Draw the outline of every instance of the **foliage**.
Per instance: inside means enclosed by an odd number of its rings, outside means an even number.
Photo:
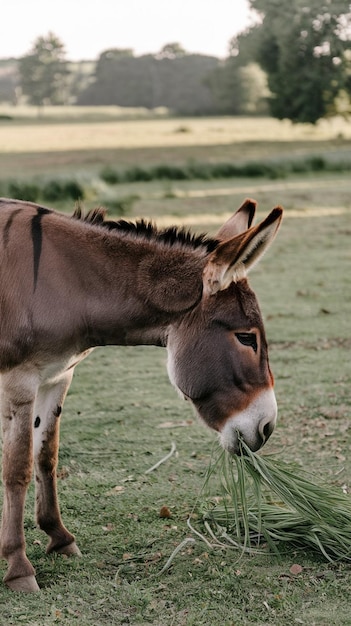
[[[107,184],[114,185],[118,183],[123,182],[123,175],[118,171],[111,166],[110,165],[106,165],[101,169],[100,174],[100,178],[106,182]]]
[[[251,64],[244,68],[232,57],[221,63],[217,58],[196,54],[189,54],[177,43],[171,43],[164,46],[157,55],[146,55],[139,57],[134,57],[131,50],[109,50],[102,53],[97,63],[94,82],[77,97],[80,104],[116,104],[122,106],[143,106],[147,108],[166,107],[175,113],[186,114],[227,113],[234,114],[263,112],[267,89],[264,74],[257,65]]]
[[[159,55],[145,55],[137,57],[123,51],[109,51],[101,55],[97,63],[94,82],[78,96],[77,103],[85,105],[117,105],[127,107],[145,107],[151,109],[158,107],[166,107],[175,112],[183,114],[203,114],[217,110],[215,102],[210,90],[206,83],[206,77],[219,65],[219,60],[213,57],[196,54],[186,54],[175,44],[170,44],[162,49]]]
[[[245,163],[223,162],[210,163],[193,161],[183,165],[162,164],[150,167],[144,166],[134,166],[121,171],[109,166],[104,167],[100,172],[100,176],[106,183],[111,185],[138,182],[148,182],[154,180],[170,180],[174,181],[197,180],[209,180],[225,178],[250,178],[265,177],[273,179],[286,177],[290,174],[328,171],[333,172],[343,172],[351,170],[351,162],[346,160],[336,161],[329,161],[323,156],[315,155],[297,159],[250,161]]]
[[[270,94],[268,87],[266,74],[257,63],[248,63],[248,64],[240,68],[240,73],[239,75],[241,87],[241,103],[240,114],[258,114],[263,115],[268,114],[268,106],[267,101]]]
[[[32,50],[19,60],[19,68],[20,82],[23,93],[28,96],[29,102],[36,106],[41,107],[47,104],[60,104],[65,102],[67,94],[65,89],[67,76],[69,72],[65,60],[65,56],[64,45],[53,33],[49,33],[46,37],[38,37],[33,46]]]
[[[162,48],[158,54],[158,58],[163,58],[174,59],[174,58],[183,56],[187,54],[184,48],[179,43],[175,42],[171,43],[169,43],[162,47]]]
[[[7,190],[6,192],[9,197],[21,200],[24,200],[32,202],[36,202],[40,196],[40,189],[39,185],[34,182],[30,182],[22,181],[11,180],[8,184]]]
[[[17,68],[17,61],[14,59],[0,59],[0,102],[9,102],[14,105],[17,103],[18,89],[18,82],[19,78]]]
[[[51,202],[55,202],[65,200],[76,200],[85,198],[85,191],[83,186],[77,181],[73,179],[53,179],[43,182],[39,180],[34,181],[12,180],[7,183],[3,183],[6,195],[13,198],[34,202],[41,200]]]
[[[315,123],[320,119],[340,113],[345,115],[350,113],[351,75],[351,12],[348,0],[325,0],[321,3],[317,0],[283,0],[279,2],[268,0],[250,0],[251,8],[257,12],[260,21],[231,40],[229,57],[223,61],[215,57],[189,53],[177,42],[167,43],[158,53],[135,57],[132,49],[106,49],[95,62],[69,63],[65,61],[64,46],[54,34],[38,38],[30,52],[20,60],[12,59],[0,60],[0,99],[17,104],[21,99],[21,90],[31,104],[38,106],[72,102],[83,105],[115,105],[128,108],[137,107],[153,110],[160,107],[181,115],[229,114],[233,115],[266,114],[268,109],[279,119],[288,118],[294,122]]]
[[[269,0],[250,0],[251,7],[260,13],[262,22],[240,35],[232,44],[232,50],[244,59],[254,58],[267,73],[269,88],[272,94],[270,105],[272,114],[280,119],[288,118],[295,122],[305,122],[316,123],[320,118],[337,113],[337,102],[341,94],[347,94],[350,104],[351,78],[350,31],[351,15],[349,2],[345,0],[325,0],[322,4],[317,0],[311,0],[308,4],[302,0],[282,0],[276,3]]]
[[[309,157],[292,160],[266,161],[250,161],[245,163],[223,162],[212,163],[191,161],[183,165],[162,164],[150,167],[138,165],[122,170],[115,169],[111,166],[105,166],[100,172],[100,178],[109,185],[119,185],[155,181],[193,181],[197,180],[208,181],[220,179],[255,178],[279,179],[296,174],[306,174],[316,172],[351,172],[351,162],[346,160],[338,161],[329,161],[325,157],[315,155]],[[43,180],[38,177],[33,180],[10,179],[2,181],[2,195],[34,202],[41,201],[56,203],[68,200],[84,199],[87,195],[84,185],[76,179],[59,178]],[[139,196],[134,193],[112,198],[101,193],[98,200],[105,206],[112,209],[116,216],[129,213]]]
[[[265,74],[258,64],[252,62],[242,66],[241,57],[229,56],[224,62],[209,75],[207,81],[212,92],[216,100],[218,111],[223,114],[230,114],[234,115],[247,114],[263,114],[267,112],[267,107],[266,100],[269,93],[267,87],[267,82]]]
[[[71,179],[69,180],[51,180],[45,183],[42,189],[42,196],[44,200],[51,202],[67,199],[71,199],[76,200],[84,198],[84,189],[81,184],[75,180]]]

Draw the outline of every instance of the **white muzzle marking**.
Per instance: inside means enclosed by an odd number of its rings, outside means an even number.
[[[238,434],[239,432],[245,442],[252,451],[257,451],[265,442],[269,437],[275,426],[277,418],[277,405],[273,387],[260,393],[250,405],[243,411],[234,415],[227,420],[220,434],[220,440],[222,447],[234,454],[239,454]]]

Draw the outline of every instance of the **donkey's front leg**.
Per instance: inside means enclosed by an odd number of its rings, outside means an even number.
[[[51,537],[47,549],[48,554],[53,551],[68,555],[80,555],[80,551],[75,542],[75,538],[65,527],[62,522],[59,507],[57,492],[57,475],[60,417],[64,400],[72,379],[73,367],[54,383],[44,384],[39,388],[35,405],[34,420],[34,452],[36,487],[36,515],[38,526]]]
[[[32,435],[32,419],[36,388],[36,384],[27,377],[9,373],[1,376],[1,400],[3,443],[3,480],[4,496],[1,535],[1,555],[8,561],[8,570],[4,578],[6,584],[11,590],[31,592],[39,590],[35,577],[35,572],[25,553],[24,520],[24,507],[27,488],[32,476],[33,464]]]

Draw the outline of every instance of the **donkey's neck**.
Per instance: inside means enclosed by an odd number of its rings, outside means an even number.
[[[0,225],[5,235],[0,241],[0,279],[2,286],[0,305],[0,367],[8,367],[34,357],[49,359],[63,354],[76,353],[100,345],[128,345],[145,344],[166,345],[167,328],[200,300],[202,292],[202,273],[210,246],[216,244],[173,229],[159,232],[143,223],[134,228],[124,223],[101,223],[102,215],[99,211],[93,213],[90,222],[81,218],[73,219],[33,204],[12,200],[0,201]]]
[[[90,251],[88,265],[84,266],[82,281],[83,289],[81,293],[85,311],[84,318],[85,347],[93,347],[97,345],[134,345],[141,344],[166,345],[167,329],[199,301],[202,293],[202,274],[207,252],[203,249],[174,243],[172,245],[147,238],[114,232],[104,233],[90,232],[88,238]]]

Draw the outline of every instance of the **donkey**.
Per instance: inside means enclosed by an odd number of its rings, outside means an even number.
[[[222,446],[234,454],[239,453],[238,432],[252,450],[257,451],[270,436],[275,426],[277,410],[262,318],[256,298],[248,285],[246,274],[259,259],[273,240],[282,218],[282,208],[276,207],[258,226],[251,226],[257,203],[248,199],[221,228],[214,239],[175,228],[159,230],[147,222],[108,221],[103,209],[96,209],[84,216],[79,208],[71,217],[32,203],[0,198],[0,359],[1,409],[3,440],[3,482],[4,496],[1,535],[1,555],[9,562],[4,581],[11,590],[30,592],[39,590],[34,569],[26,555],[23,522],[26,492],[34,469],[36,485],[36,518],[38,525],[50,537],[47,550],[69,555],[80,555],[75,538],[62,524],[57,495],[57,473],[60,414],[76,365],[97,346],[146,344],[167,347],[169,379],[184,398],[191,401],[201,419],[219,434]]]

